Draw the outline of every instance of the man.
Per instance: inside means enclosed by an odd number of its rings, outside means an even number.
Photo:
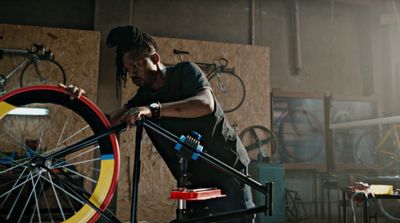
[[[174,134],[179,136],[189,134],[192,130],[198,132],[202,137],[201,143],[209,154],[242,172],[246,173],[249,159],[245,150],[236,133],[226,120],[222,109],[218,103],[203,72],[192,62],[182,62],[170,67],[166,67],[162,64],[156,43],[150,35],[141,31],[135,27],[127,26],[114,28],[108,35],[107,42],[108,47],[116,47],[117,80],[119,85],[129,77],[139,88],[135,96],[126,103],[123,107],[110,115],[110,120],[113,125],[126,121],[130,125],[134,125],[136,121],[142,117],[148,118]],[[188,202],[187,209],[190,217],[199,217],[222,212],[254,207],[249,187],[244,185],[232,177],[226,175],[208,165],[202,159],[188,162],[188,179],[190,183],[189,188],[218,187],[227,197],[198,202]],[[175,178],[179,180],[179,160],[173,143],[150,130],[146,129],[148,135]],[[252,222],[252,216],[247,216],[239,219],[233,219],[224,222]],[[83,92],[78,89],[70,89],[76,96]]]

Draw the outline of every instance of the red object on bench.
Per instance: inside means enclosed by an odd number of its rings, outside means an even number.
[[[227,195],[222,194],[220,189],[212,188],[203,188],[199,189],[186,189],[182,191],[178,190],[174,190],[170,192],[170,199],[191,201],[202,200],[212,199],[217,198],[224,197]]]

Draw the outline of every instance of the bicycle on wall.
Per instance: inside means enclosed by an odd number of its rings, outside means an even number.
[[[112,128],[103,112],[92,102],[83,96],[78,99],[72,100],[65,93],[65,89],[55,86],[43,85],[17,89],[0,97],[0,158],[4,160],[0,164],[0,222],[10,222],[14,223],[25,222],[96,222],[100,216],[110,222],[120,222],[114,215],[107,210],[118,181],[119,169],[119,149],[116,134],[126,130],[126,122]],[[131,222],[136,222],[136,213],[139,175],[140,171],[140,149],[141,135],[145,127],[178,144],[183,154],[197,157],[208,164],[250,186],[266,196],[264,206],[213,215],[213,216],[195,219],[179,219],[177,214],[177,219],[173,223],[194,222],[206,222],[224,220],[243,215],[250,215],[260,212],[271,214],[272,208],[272,183],[261,184],[248,176],[232,168],[201,150],[197,150],[199,143],[191,137],[185,141],[146,119],[142,119],[137,125],[136,131],[135,156],[132,193]],[[33,109],[30,115],[16,115],[11,113],[17,109]],[[38,109],[45,111],[41,113],[33,111]]]
[[[324,147],[324,134],[323,125],[316,115],[308,111],[300,105],[296,104],[297,100],[284,97],[273,97],[273,103],[274,107],[273,112],[273,130],[278,139],[278,150],[286,161],[305,162],[310,161],[318,157],[321,153]]]
[[[222,57],[214,59],[212,63],[194,62],[205,72],[206,76],[210,83],[215,95],[219,102],[225,113],[233,112],[241,106],[245,99],[246,91],[244,83],[242,79],[235,73],[234,68],[228,68],[229,61],[225,58]],[[179,57],[179,61],[183,61],[183,55],[189,54],[189,52],[175,49],[174,48],[173,53]]]
[[[7,84],[9,79],[21,69],[19,80],[19,86],[23,87],[42,84],[52,84],[56,85],[60,83],[66,84],[66,76],[65,72],[63,68],[59,63],[54,60],[54,56],[52,52],[47,49],[41,44],[33,44],[31,49],[22,49],[0,48],[0,60],[5,56],[13,57],[14,56],[22,57],[26,58],[5,74],[0,74],[0,95],[1,95],[7,92],[5,88]]]
[[[362,164],[368,168],[379,170],[384,170],[399,164],[400,156],[400,123],[397,123],[384,126],[380,129],[376,128],[372,130],[368,131],[361,135],[357,141],[355,149],[355,156],[358,162]]]

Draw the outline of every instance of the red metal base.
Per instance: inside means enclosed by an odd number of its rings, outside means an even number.
[[[220,189],[212,188],[201,188],[199,189],[186,189],[182,191],[176,190],[171,191],[170,194],[170,199],[190,201],[203,200],[218,198],[227,196],[223,194],[222,194]]]

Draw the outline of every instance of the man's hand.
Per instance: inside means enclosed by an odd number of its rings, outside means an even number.
[[[65,90],[65,94],[70,96],[71,101],[72,100],[78,98],[78,100],[81,96],[82,95],[86,93],[84,89],[79,88],[71,84],[67,86],[63,84],[59,83],[59,86],[64,88]]]
[[[120,121],[121,122],[127,122],[129,128],[135,125],[137,121],[141,119],[141,117],[144,117],[151,118],[152,114],[150,108],[146,106],[142,106],[138,107],[135,107],[131,108],[128,110],[121,116]]]

